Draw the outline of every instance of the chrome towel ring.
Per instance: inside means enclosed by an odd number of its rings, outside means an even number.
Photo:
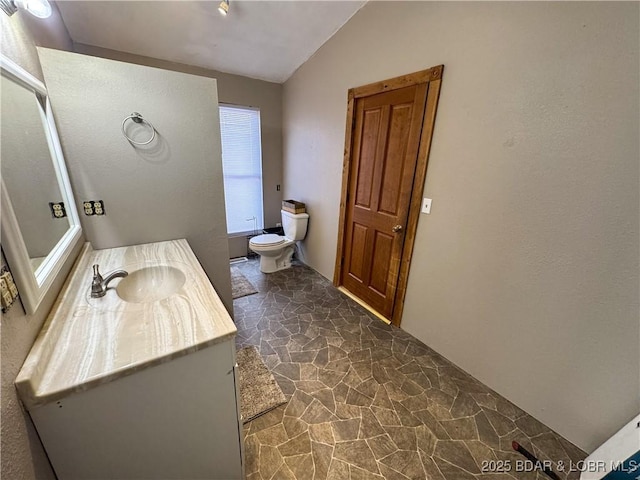
[[[148,145],[154,140],[156,135],[156,131],[153,125],[149,121],[144,119],[140,113],[134,112],[123,120],[121,128],[122,132],[125,137],[131,144],[136,145]],[[145,123],[150,126],[152,131],[152,135],[150,139],[146,141],[142,142],[138,142],[133,140],[126,134],[125,125],[128,119],[130,119],[136,123]]]

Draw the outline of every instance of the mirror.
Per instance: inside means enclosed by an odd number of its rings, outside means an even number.
[[[1,122],[0,141],[1,213],[2,247],[17,285],[27,313],[34,313],[63,264],[81,237],[81,229],[51,109],[44,84],[7,58],[0,55]]]
[[[0,76],[0,125],[2,125],[0,146],[1,162],[1,174],[12,204],[34,272],[41,266],[43,261],[70,227],[69,217],[64,214],[62,193],[55,175],[54,164],[48,159],[51,157],[45,134],[46,120],[42,114],[45,99],[40,94],[36,95],[4,76]],[[60,218],[52,215],[49,203],[59,204]]]

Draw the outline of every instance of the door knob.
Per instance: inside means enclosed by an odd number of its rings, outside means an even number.
[[[403,229],[402,225],[395,225],[392,229],[393,232],[395,233],[399,232]]]

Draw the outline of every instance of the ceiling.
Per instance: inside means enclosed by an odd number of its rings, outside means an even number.
[[[182,63],[274,82],[282,83],[363,6],[366,1],[252,1],[230,0],[230,12],[225,18],[217,10],[218,1],[93,1],[57,0],[57,4],[70,35],[74,42]]]

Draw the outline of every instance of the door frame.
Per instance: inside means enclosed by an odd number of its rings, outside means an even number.
[[[355,123],[354,107],[356,99],[428,82],[428,89],[414,179],[412,186],[405,238],[403,247],[392,315],[389,319],[393,325],[400,327],[409,272],[421,206],[431,143],[433,132],[444,65],[438,65],[425,70],[349,89],[346,121],[345,142],[338,233],[337,249],[333,283],[337,287],[342,286],[342,264],[344,260],[345,221],[351,169],[352,136]]]

